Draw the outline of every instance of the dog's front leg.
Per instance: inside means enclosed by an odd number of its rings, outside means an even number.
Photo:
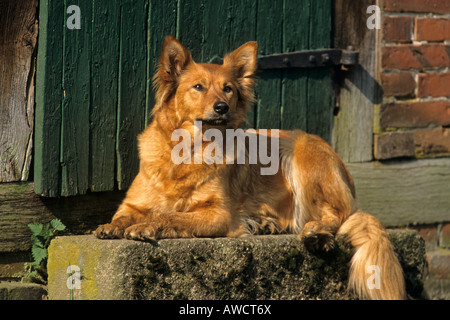
[[[140,210],[136,207],[125,202],[124,201],[118,209],[113,218],[111,222],[107,224],[101,225],[94,231],[94,235],[98,238],[103,239],[112,239],[123,238],[125,229],[132,225],[139,223],[144,220],[149,213],[145,214],[146,210]]]
[[[208,209],[186,212],[161,213],[150,216],[140,223],[132,225],[125,229],[124,235],[127,239],[149,241],[164,238],[179,238],[202,237],[214,237],[235,236],[239,229],[239,223],[233,219],[231,213],[225,210],[214,210],[208,207]]]

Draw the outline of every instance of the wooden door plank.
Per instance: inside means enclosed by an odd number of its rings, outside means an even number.
[[[231,0],[231,17],[229,45],[229,51],[232,51],[236,49],[240,46],[249,41],[255,41],[256,39],[257,7],[256,9],[257,1],[235,0]],[[247,123],[243,124],[245,128],[256,128],[257,107],[257,103],[251,103],[247,116]]]
[[[73,4],[79,6],[82,15],[81,22],[81,29],[64,29],[63,38],[63,93],[61,127],[61,150],[60,159],[62,168],[61,175],[61,195],[65,196],[81,194],[85,194],[88,189],[89,169],[89,127],[90,95],[91,36],[92,30],[91,20],[92,10],[91,1],[86,0],[68,1],[64,2],[66,8]],[[65,13],[65,22],[70,14]]]
[[[223,58],[224,55],[232,49],[229,42],[231,30],[231,22],[232,18],[231,13],[231,4],[227,1],[217,1],[212,0],[205,2],[204,11],[204,17],[205,15],[203,31],[204,29],[204,41],[202,47],[202,56],[203,62],[208,62],[216,58]]]
[[[332,91],[331,72],[330,68],[317,68],[308,70],[308,77],[307,132],[318,135],[330,142],[330,132],[332,117],[331,95]],[[310,8],[310,24],[309,49],[316,49],[331,48],[332,44],[331,39],[332,7],[332,0],[321,0],[319,1],[311,1]]]
[[[300,129],[307,130],[307,117],[308,99],[307,95],[308,77],[308,71],[300,69],[288,69],[283,71],[282,102],[281,129]],[[284,19],[283,24],[283,52],[289,52],[309,49],[310,23],[310,2],[313,0],[287,0],[284,2],[283,15]]]
[[[125,190],[130,186],[136,175],[139,169],[139,164],[137,142],[137,136],[144,128],[145,122],[146,94],[147,56],[147,26],[148,2],[144,0],[127,0],[122,3],[121,14],[120,41],[118,110],[116,143],[117,161],[117,177],[119,190]]]
[[[93,2],[92,29],[92,71],[91,69],[92,103],[90,114],[91,145],[90,152],[90,187],[91,191],[109,191],[114,189],[115,179],[115,162],[116,130],[117,118],[116,114],[118,89],[118,76],[120,17],[120,5],[112,5],[103,1],[96,0]]]
[[[63,39],[62,34],[64,30],[64,2],[55,0],[40,1],[39,24],[39,48],[37,56],[36,85],[35,135],[34,152],[34,184],[35,192],[40,195],[52,197],[59,196],[60,188],[60,137],[61,115],[62,93],[62,53]]]
[[[177,38],[191,53],[195,62],[203,62],[202,51],[202,46],[204,42],[204,12],[205,8],[204,4],[204,0],[180,0],[178,3],[177,32]]]
[[[152,79],[156,72],[163,43],[166,36],[169,35],[176,36],[177,10],[177,1],[171,1],[149,0],[148,27],[148,40],[147,44],[148,48],[147,73],[147,83],[146,87],[147,91],[146,118],[145,123],[147,124],[151,122],[151,112],[155,103],[155,94],[153,87]]]
[[[308,133],[318,135],[330,143],[330,132],[332,117],[331,95],[332,87],[330,70],[327,68],[322,69],[312,70],[308,70],[308,99],[307,106],[308,104],[307,117],[307,129]]]
[[[248,41],[252,41],[256,40],[256,35],[257,1],[239,0],[231,0],[231,18],[230,35],[229,44],[230,50],[234,50],[234,49]]]
[[[256,90],[257,94],[257,113],[256,128],[280,128],[281,124],[281,103],[282,71],[278,70],[266,70],[258,75],[259,77]],[[263,56],[282,52],[283,12],[283,1],[262,0],[258,0],[257,25],[258,55]]]
[[[370,0],[363,0],[351,2],[344,0],[335,0],[335,14],[334,39],[336,48],[345,48],[350,45],[359,52],[359,64],[345,72],[345,78],[340,86],[339,103],[339,108],[333,124],[333,146],[345,162],[364,162],[373,160],[373,130],[374,107],[382,103],[382,95],[377,64],[377,51],[377,36],[381,30],[372,30],[367,28],[366,24],[368,16],[365,11],[374,2]]]

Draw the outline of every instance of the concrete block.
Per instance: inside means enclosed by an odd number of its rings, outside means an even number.
[[[309,253],[295,235],[271,235],[236,239],[225,238],[167,239],[152,243],[123,240],[100,240],[90,236],[67,236],[54,238],[49,248],[48,272],[49,276],[48,291],[49,299],[222,299],[356,299],[354,295],[347,290],[348,264],[352,256],[352,248],[343,242],[342,238],[337,239],[337,248],[329,253],[316,255]],[[405,271],[410,295],[418,297],[422,291],[422,273],[425,262],[425,249],[424,242],[417,232],[413,231],[390,231],[390,235]]]

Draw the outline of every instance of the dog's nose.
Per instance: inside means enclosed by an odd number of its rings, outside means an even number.
[[[213,107],[214,111],[220,115],[224,115],[225,114],[229,111],[229,107],[228,104],[222,101],[218,101],[220,102],[216,102]]]

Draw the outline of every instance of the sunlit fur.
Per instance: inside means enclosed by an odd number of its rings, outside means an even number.
[[[310,251],[331,250],[334,246],[334,238],[337,233],[345,235],[356,250],[350,266],[349,286],[363,299],[405,299],[404,281],[401,268],[385,230],[375,217],[357,210],[353,180],[339,157],[322,138],[299,131],[279,131],[279,169],[275,175],[260,175],[261,164],[206,164],[174,164],[171,158],[171,151],[178,142],[170,140],[175,129],[185,129],[194,137],[194,121],[204,122],[203,132],[209,128],[222,130],[239,128],[245,120],[249,105],[253,98],[254,74],[257,67],[257,42],[248,42],[225,57],[222,65],[194,63],[190,53],[175,39],[168,35],[163,47],[158,70],[154,78],[156,93],[156,104],[153,110],[153,121],[138,138],[139,144],[140,170],[128,191],[125,199],[109,224],[100,226],[94,233],[98,238],[124,238],[148,241],[163,238],[194,237],[235,237],[266,233],[297,233]],[[366,286],[368,276],[366,267],[374,264],[380,267],[381,289],[371,289]],[[224,101],[230,108],[226,115],[218,116],[212,108],[217,101]],[[208,122],[218,118],[224,119],[222,123],[215,125]],[[204,141],[202,145],[203,150],[212,142]]]

